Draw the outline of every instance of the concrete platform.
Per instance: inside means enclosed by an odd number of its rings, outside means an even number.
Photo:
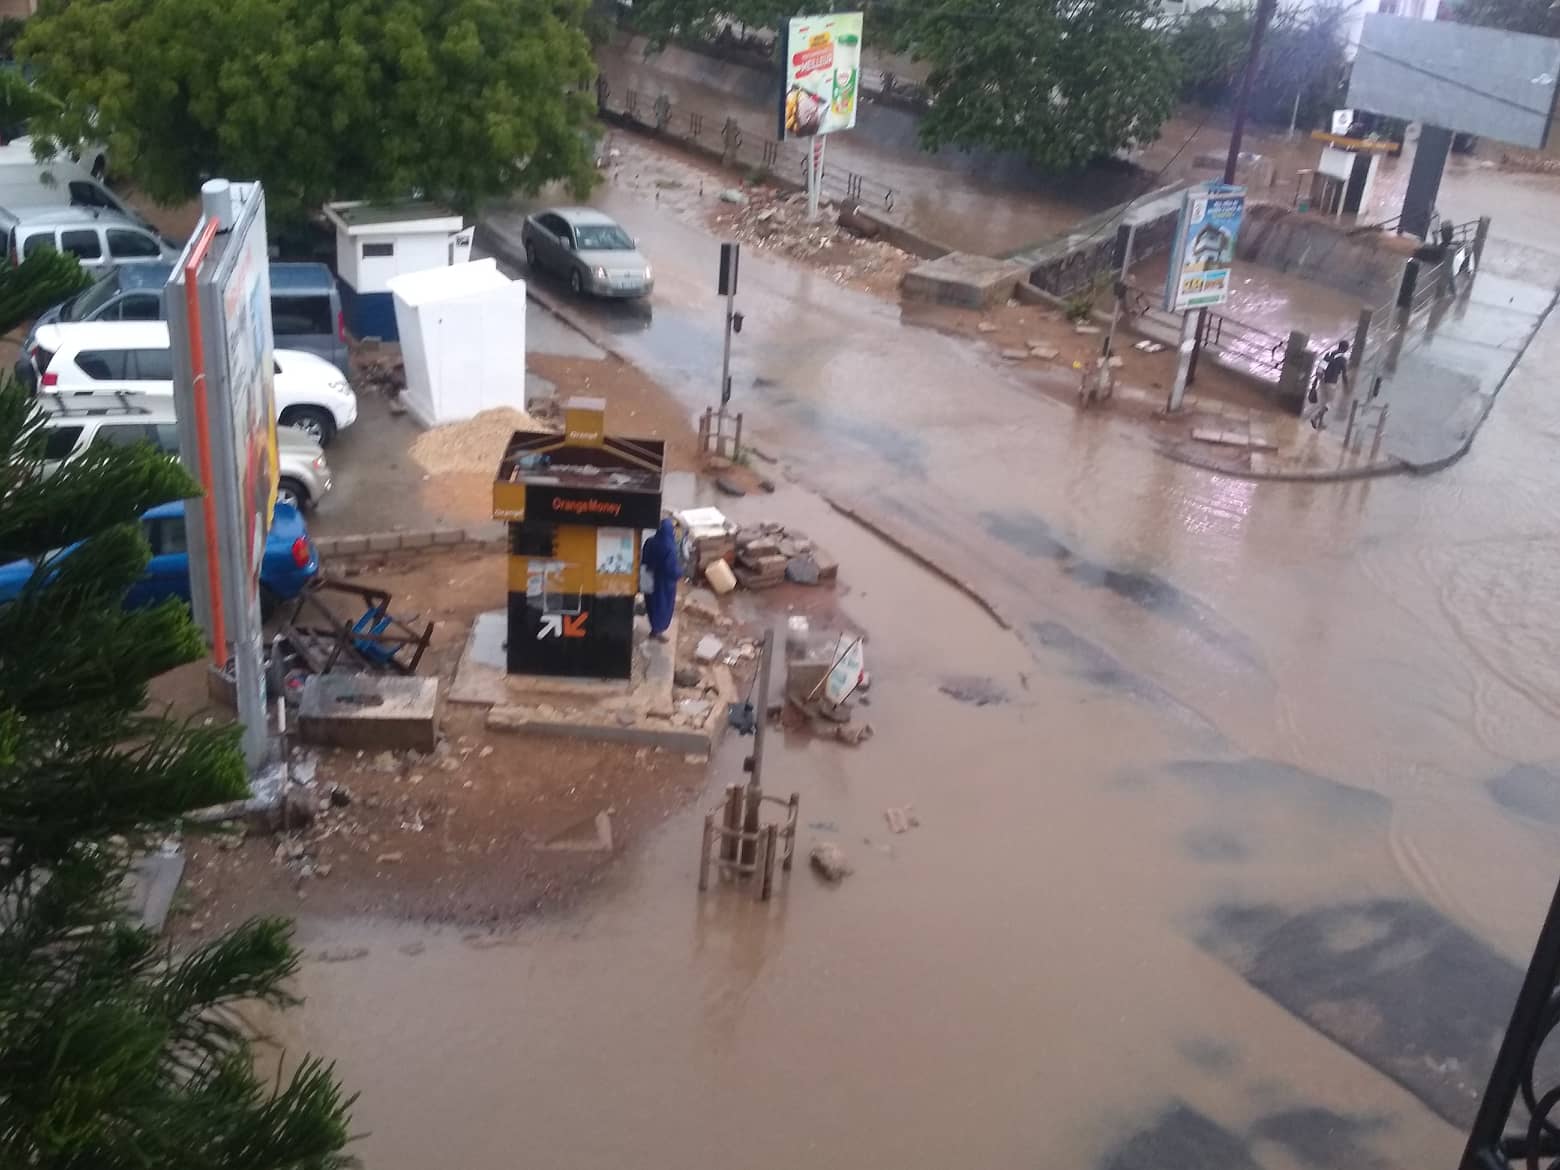
[[[981,309],[1004,302],[1014,295],[1015,285],[1027,278],[1028,270],[1024,264],[965,253],[954,252],[935,260],[924,262],[905,274],[901,284],[901,297],[906,300],[946,304]]]
[[[299,731],[303,742],[372,750],[432,752],[437,742],[438,679],[432,678],[335,672],[306,679],[299,710]]]
[[[644,617],[636,618],[634,656],[630,680],[575,679],[509,675],[506,670],[507,615],[498,609],[479,615],[472,627],[449,693],[450,701],[490,707],[486,725],[496,730],[627,743],[693,754],[708,754],[726,721],[725,699],[715,687],[707,694],[687,690],[679,697],[673,687],[678,622],[675,618],[664,643],[650,639]]]

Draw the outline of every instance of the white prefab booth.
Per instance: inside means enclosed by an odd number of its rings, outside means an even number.
[[[426,427],[464,419],[495,407],[525,408],[525,284],[501,275],[494,260],[486,259],[397,276],[390,279],[407,383],[403,398],[409,412]]]
[[[336,265],[348,328],[355,337],[395,340],[397,328],[389,281],[399,276],[468,260],[472,235],[459,214],[439,205],[417,201],[381,204],[357,201],[326,204],[323,212],[336,229]]]

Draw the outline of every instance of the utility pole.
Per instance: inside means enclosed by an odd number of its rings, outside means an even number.
[[[1236,178],[1239,158],[1251,93],[1259,61],[1261,48],[1266,30],[1276,10],[1277,0],[1258,0],[1247,56],[1235,107],[1229,147],[1222,181],[1226,185],[1234,185]],[[1203,338],[1206,331],[1207,309],[1199,309],[1187,380],[1194,381]]]

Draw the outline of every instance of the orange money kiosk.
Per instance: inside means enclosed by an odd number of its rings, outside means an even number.
[[[605,401],[575,396],[565,402],[565,431],[517,431],[510,437],[493,486],[493,518],[507,522],[509,535],[507,668],[510,673],[626,680],[631,675],[635,600],[639,587],[640,545],[660,522],[665,443],[659,440],[614,437],[605,434]]]

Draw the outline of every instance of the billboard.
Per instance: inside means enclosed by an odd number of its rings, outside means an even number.
[[[185,534],[191,561],[190,584],[194,614],[210,639],[216,667],[232,670],[247,762],[256,768],[267,753],[267,723],[258,573],[272,518],[278,480],[268,256],[264,196],[259,184],[211,180],[202,187],[203,216],[166,284],[165,295],[174,368],[174,399],[182,458],[204,488],[204,498],[187,502]]]
[[[859,102],[861,46],[863,19],[861,12],[792,18],[781,27],[779,38],[783,54],[779,135],[781,139],[819,136],[855,126]]]
[[[261,203],[257,214],[235,228],[217,275],[222,305],[223,350],[231,415],[233,449],[238,459],[239,497],[244,509],[244,540],[250,580],[258,584],[261,561],[274,510],[279,477],[274,382],[273,336],[270,315],[269,265],[262,194],[255,195]]]
[[[1537,149],[1545,145],[1560,75],[1560,40],[1456,23],[1372,14],[1365,18],[1359,50],[1351,72],[1347,102],[1353,108]]]
[[[1167,278],[1165,306],[1168,311],[1177,312],[1217,306],[1227,299],[1239,228],[1244,214],[1245,188],[1211,183],[1188,189],[1184,196]]]

